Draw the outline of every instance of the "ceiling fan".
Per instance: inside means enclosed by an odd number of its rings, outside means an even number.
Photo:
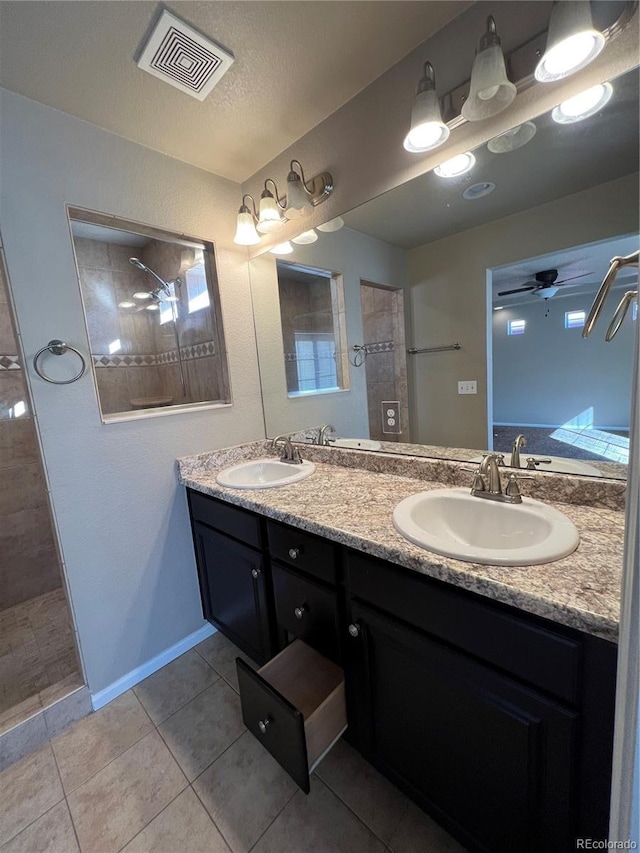
[[[534,280],[528,281],[522,286],[515,289],[499,292],[497,296],[505,296],[522,292],[531,291],[533,294],[545,299],[553,297],[557,292],[560,287],[576,279],[590,275],[592,273],[584,273],[557,281],[559,273],[557,269],[550,269],[535,273]]]

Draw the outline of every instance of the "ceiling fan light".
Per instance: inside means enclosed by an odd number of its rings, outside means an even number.
[[[569,124],[581,121],[592,116],[601,110],[609,101],[613,93],[613,86],[607,82],[594,86],[563,102],[552,110],[552,119],[558,124]]]
[[[585,67],[597,57],[604,47],[605,41],[604,35],[593,27],[590,4],[589,0],[555,1],[553,5],[548,33],[546,49],[535,70],[535,78],[540,82],[549,82],[559,80],[569,76]]]

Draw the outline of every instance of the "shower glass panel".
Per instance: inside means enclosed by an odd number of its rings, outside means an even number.
[[[61,567],[51,518],[45,477],[25,374],[24,363],[15,328],[3,255],[0,247],[0,770],[5,758],[1,742],[4,733],[82,685],[83,681],[78,660],[70,611],[63,585]]]
[[[328,271],[277,261],[278,286],[285,361],[285,368],[288,396],[295,396],[334,391],[348,388],[349,371],[347,362],[346,329],[342,278]]]
[[[221,318],[213,244],[102,214],[70,207],[69,215],[93,367],[103,422],[186,407],[230,404],[229,379]]]

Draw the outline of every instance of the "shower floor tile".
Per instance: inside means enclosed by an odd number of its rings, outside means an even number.
[[[21,714],[21,709],[33,707],[34,711],[43,706],[42,698],[39,694],[46,691],[58,682],[79,673],[73,633],[67,601],[62,589],[57,589],[0,612],[0,729]]]

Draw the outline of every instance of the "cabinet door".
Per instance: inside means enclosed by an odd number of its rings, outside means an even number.
[[[266,576],[266,568],[261,554],[233,540],[206,526],[196,522],[194,526],[196,553],[205,618],[214,624],[240,648],[257,662],[263,663],[271,657],[273,651],[269,596],[270,585]]]
[[[510,853],[563,852],[575,846],[573,785],[577,720],[575,713],[439,642],[361,605],[353,604],[347,680],[349,685],[349,719],[355,721],[360,748],[381,770],[407,790],[422,806],[473,850]]]

